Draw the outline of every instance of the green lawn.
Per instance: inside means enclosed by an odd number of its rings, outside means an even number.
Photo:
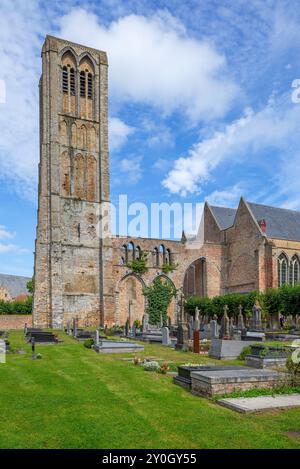
[[[25,343],[21,332],[11,332],[9,339],[13,347],[21,347],[28,351],[26,355],[8,354],[7,364],[0,364],[0,448],[300,448],[300,439],[288,437],[289,432],[300,432],[300,409],[267,412],[263,414],[241,415],[219,406],[214,402],[194,396],[180,387],[172,385],[172,376],[146,372],[141,368],[121,359],[132,355],[98,355],[62,333],[63,344],[37,347],[37,351],[42,353],[43,359],[33,361],[30,357],[30,347]],[[146,345],[144,355],[163,359],[177,363],[205,363],[214,361],[205,357],[197,357],[191,353],[178,352],[158,345]]]

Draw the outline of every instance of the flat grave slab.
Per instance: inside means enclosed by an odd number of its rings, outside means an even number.
[[[271,388],[276,385],[277,385],[282,375],[276,371],[270,370],[265,370],[241,367],[236,366],[235,369],[229,370],[215,370],[191,372],[192,386],[192,393],[196,395],[208,397],[230,393],[241,389],[242,391],[255,388]]]
[[[213,371],[232,370],[237,368],[236,366],[220,365],[215,365],[184,365],[178,366],[178,374],[174,377],[173,382],[175,384],[190,390],[192,383],[191,374],[192,372]],[[247,367],[238,367],[241,369]]]
[[[216,339],[211,340],[211,344],[208,355],[210,358],[223,359],[237,359],[240,354],[244,348],[252,344],[253,346],[257,341],[230,340]]]
[[[97,353],[105,353],[109,354],[114,353],[126,353],[139,352],[144,351],[144,347],[141,345],[131,342],[115,341],[103,340],[97,345],[92,346]]]
[[[266,410],[277,409],[291,408],[296,407],[300,407],[300,394],[293,394],[289,395],[263,396],[247,398],[227,398],[217,401],[220,405],[241,413],[261,412]]]

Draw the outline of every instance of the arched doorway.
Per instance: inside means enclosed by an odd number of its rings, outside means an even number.
[[[206,296],[206,287],[207,283],[206,274],[206,262],[205,258],[199,258],[190,264],[186,270],[184,277],[183,290],[185,297],[195,296],[199,296],[203,297]]]

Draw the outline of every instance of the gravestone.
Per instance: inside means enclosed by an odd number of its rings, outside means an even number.
[[[180,303],[179,302],[180,308],[180,321],[178,327],[177,334],[177,338],[176,349],[181,350],[188,350],[188,327],[186,322],[185,321],[184,307],[185,301],[184,297],[183,292],[181,292]]]
[[[148,329],[149,320],[149,316],[146,312],[143,316],[142,321],[142,332],[145,333],[146,333]]]
[[[193,338],[193,319],[194,318],[190,317],[188,323],[188,334],[189,340],[192,340]]]
[[[229,333],[230,339],[233,339],[234,337],[234,321],[232,316],[229,321]]]
[[[238,310],[239,308],[238,321],[238,329],[241,331],[245,329],[244,318],[242,312],[242,305],[239,305],[239,306]]]
[[[258,300],[256,300],[253,306],[252,311],[252,322],[251,326],[252,330],[256,331],[260,331],[262,328],[262,323],[261,308],[260,304]]]
[[[99,331],[97,328],[95,335],[95,345],[99,345]]]
[[[211,339],[215,339],[218,338],[218,328],[217,321],[215,320],[211,320],[210,325],[210,337]]]
[[[129,334],[130,327],[129,324],[129,318],[127,318],[125,325],[125,336],[127,337]]]
[[[228,314],[228,305],[225,305],[224,308],[224,313],[221,322],[220,339],[224,339],[226,340],[230,339],[230,324]]]
[[[196,307],[195,312],[195,318],[193,326],[194,331],[199,331],[200,329],[200,322],[199,317],[200,311],[198,307]]]
[[[172,345],[171,344],[169,329],[169,328],[165,326],[161,328],[162,334],[162,344],[166,346]]]

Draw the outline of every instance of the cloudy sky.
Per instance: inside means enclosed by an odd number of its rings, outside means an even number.
[[[47,33],[107,51],[109,60],[111,187],[112,201],[117,203],[119,194],[127,194],[129,202],[201,203],[205,200],[215,204],[235,207],[241,195],[252,201],[300,210],[300,106],[292,96],[299,97],[291,84],[300,78],[300,3],[296,0],[189,0],[128,0],[64,0],[0,0],[0,272],[23,275],[32,275],[37,202],[37,168],[39,156],[38,133],[38,82],[41,71],[40,49]],[[7,93],[4,101],[3,84]]]

